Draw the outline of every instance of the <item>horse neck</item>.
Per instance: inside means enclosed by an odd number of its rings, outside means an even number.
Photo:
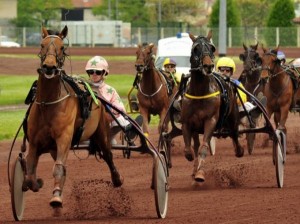
[[[63,83],[60,77],[60,76],[57,75],[57,76],[51,79],[48,79],[43,76],[45,75],[40,75],[38,80],[37,89],[36,98],[38,102],[52,102],[57,100],[62,94],[62,87]]]
[[[200,96],[208,94],[214,92],[214,91],[211,87],[212,82],[211,81],[211,77],[205,75],[200,72],[191,72],[190,88],[188,89],[188,93],[195,96]]]
[[[257,85],[259,83],[260,79],[260,71],[258,70],[254,70],[256,71],[245,71],[246,77],[246,83],[247,83],[252,86],[253,85]]]
[[[288,80],[288,75],[281,66],[279,64],[275,66],[273,72],[272,70],[272,75],[269,79],[269,83],[270,87],[274,92],[279,91],[282,89],[282,86],[285,86]]]
[[[161,86],[162,82],[160,75],[157,70],[156,70],[154,66],[150,66],[148,69],[143,72],[143,74],[142,79],[140,84],[142,88],[145,93],[151,93],[154,91],[155,91]]]

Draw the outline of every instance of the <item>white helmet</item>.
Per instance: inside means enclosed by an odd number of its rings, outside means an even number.
[[[95,70],[102,71],[102,70],[106,71],[106,76],[109,72],[109,67],[107,62],[103,57],[99,56],[95,56],[90,59],[89,60],[86,65],[85,69],[86,71],[89,70]]]

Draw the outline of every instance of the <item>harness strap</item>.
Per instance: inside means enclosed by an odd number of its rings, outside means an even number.
[[[187,93],[185,93],[185,97],[189,98],[190,99],[205,99],[214,97],[220,94],[220,91],[216,91],[216,92],[202,96],[194,96]]]

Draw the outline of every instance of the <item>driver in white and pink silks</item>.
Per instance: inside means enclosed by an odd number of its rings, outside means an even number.
[[[85,68],[86,72],[89,76],[92,83],[92,88],[97,90],[98,94],[99,94],[108,101],[114,106],[125,113],[126,112],[125,107],[120,97],[115,88],[105,83],[106,78],[109,73],[109,67],[107,61],[103,57],[99,56],[95,56],[88,60]],[[111,108],[112,113],[116,116],[117,122],[113,119],[109,113],[106,114],[110,122],[112,142],[114,143],[116,134],[120,131],[119,125],[123,126],[127,132],[131,130],[132,126],[128,120],[127,120],[116,111]],[[130,138],[135,138],[135,132],[130,134]],[[135,120],[140,124],[141,115]]]

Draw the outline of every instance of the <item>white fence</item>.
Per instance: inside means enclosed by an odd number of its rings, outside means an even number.
[[[113,24],[109,25],[99,21],[89,25],[83,24],[74,24],[68,23],[69,31],[68,41],[70,45],[87,46],[103,46],[126,47],[135,46],[140,43],[149,42],[156,44],[160,38],[175,36],[180,32],[190,32],[196,35],[206,35],[209,29],[210,28],[204,27],[199,28],[193,27],[159,27],[132,27],[128,24],[117,21]],[[282,27],[267,28],[263,27],[231,27],[227,29],[227,47],[240,47],[243,43],[248,44],[254,44],[258,41],[269,46],[300,47],[300,27],[294,27],[290,28]],[[4,35],[19,43],[23,46],[39,45],[40,41],[40,27],[31,28],[0,27],[0,35]],[[218,43],[219,35],[224,35],[219,33],[217,28],[212,28],[214,44],[218,47]],[[60,29],[66,24],[63,24]]]

